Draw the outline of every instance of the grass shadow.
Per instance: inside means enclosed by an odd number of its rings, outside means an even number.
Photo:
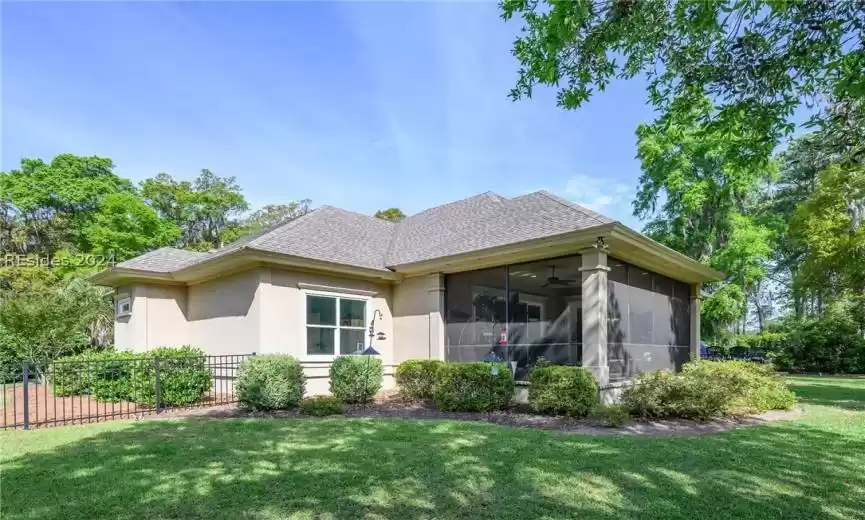
[[[832,516],[864,519],[860,494],[865,492],[865,435],[861,432],[834,431],[803,423],[783,423],[722,434],[688,438],[580,437],[466,422],[356,419],[298,420],[196,419],[118,423],[88,437],[59,442],[50,440],[59,429],[15,434],[45,436],[42,448],[10,456],[3,462],[3,518],[356,518],[630,518],[818,518]]]
[[[853,378],[814,376],[792,376],[787,378],[788,384],[794,392],[801,403],[815,405],[826,406],[858,411],[865,410],[865,378]]]

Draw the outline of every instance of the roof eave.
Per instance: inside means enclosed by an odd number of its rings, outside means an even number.
[[[587,248],[596,242],[598,238],[608,236],[613,228],[614,224],[604,224],[589,228],[563,233],[541,238],[431,259],[388,266],[392,271],[409,276],[414,276],[439,272],[444,273],[459,272],[543,259],[571,254]]]
[[[403,276],[388,270],[352,266],[271,252],[248,247],[242,247],[227,254],[216,256],[169,273],[164,273],[126,268],[114,268],[98,273],[90,278],[95,284],[115,287],[136,282],[166,284],[197,284],[232,273],[264,265],[279,266],[287,268],[314,271],[321,271],[348,276],[387,281],[399,281]]]
[[[679,280],[697,283],[719,281],[725,278],[724,273],[715,270],[707,266],[617,222],[613,226],[610,234],[606,239],[612,255],[628,262]]]

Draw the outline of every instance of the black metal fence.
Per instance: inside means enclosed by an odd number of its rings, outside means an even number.
[[[88,423],[158,414],[174,409],[215,406],[237,402],[234,386],[237,370],[241,362],[253,354],[183,357],[135,357],[130,354],[91,359],[60,360],[47,362],[23,362],[18,373],[11,374],[10,381],[2,384],[2,413],[0,428],[31,428]]]

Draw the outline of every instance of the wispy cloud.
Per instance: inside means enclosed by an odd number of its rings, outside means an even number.
[[[565,196],[583,206],[620,221],[632,227],[638,227],[638,222],[632,215],[631,203],[635,195],[635,188],[622,182],[611,181],[607,178],[578,175],[568,180],[565,189]]]

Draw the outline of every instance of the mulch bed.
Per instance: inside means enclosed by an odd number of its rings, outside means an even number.
[[[600,422],[591,418],[577,419],[565,417],[533,414],[527,406],[514,406],[506,410],[493,412],[444,412],[436,409],[429,403],[407,402],[393,392],[385,392],[376,396],[371,404],[350,406],[343,417],[362,418],[457,420],[486,422],[506,427],[527,428],[575,434],[594,435],[675,436],[691,436],[722,432],[743,427],[762,425],[772,421],[791,419],[802,415],[801,409],[767,412],[762,414],[735,418],[723,418],[702,422],[680,419],[649,421],[633,421],[619,428],[606,427]],[[295,410],[285,410],[269,412],[252,412],[233,405],[187,410],[168,411],[158,417],[254,418],[314,420],[319,419],[302,415]]]
[[[28,423],[31,428],[60,425],[84,424],[119,419],[138,418],[155,413],[154,407],[125,401],[117,402],[98,401],[88,395],[60,397],[52,395],[50,386],[31,382],[28,386]],[[7,384],[0,405],[0,428],[23,427],[25,415],[24,410],[24,388],[22,383]],[[231,400],[231,395],[214,394],[206,396],[200,403],[196,403],[196,407],[221,407],[219,403]],[[189,413],[190,408],[168,409],[169,414]]]

